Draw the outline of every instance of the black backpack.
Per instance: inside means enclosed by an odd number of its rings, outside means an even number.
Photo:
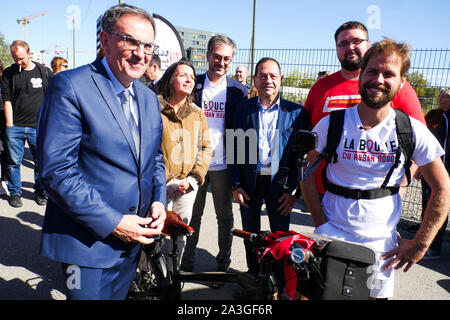
[[[368,190],[351,189],[336,185],[328,182],[326,176],[326,169],[329,162],[337,163],[338,158],[336,149],[340,141],[343,129],[345,113],[346,109],[331,112],[327,140],[327,145],[324,151],[326,155],[326,164],[322,171],[322,179],[325,190],[329,191],[335,194],[354,199],[375,199],[385,197],[393,194],[398,193],[400,186],[398,185],[387,187],[390,178],[394,170],[400,163],[400,157],[403,152],[405,159],[404,167],[408,182],[408,186],[411,181],[410,167],[412,163],[411,159],[415,146],[415,140],[413,136],[410,119],[406,113],[397,109],[393,109],[396,114],[395,120],[397,137],[399,145],[395,155],[395,160],[393,165],[387,174],[383,183],[380,188]]]

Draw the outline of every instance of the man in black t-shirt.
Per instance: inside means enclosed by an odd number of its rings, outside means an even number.
[[[31,61],[31,53],[28,45],[25,41],[15,40],[10,47],[10,51],[15,63],[5,69],[1,82],[1,88],[6,125],[7,167],[7,172],[8,188],[10,193],[9,204],[13,207],[22,207],[21,194],[21,180],[20,169],[24,152],[25,142],[26,140],[32,154],[35,165],[34,172],[35,183],[34,187],[36,198],[36,202],[40,205],[46,205],[46,194],[39,181],[38,174],[38,169],[36,163],[36,124],[38,111],[44,97],[45,89],[52,74],[51,70],[36,62]]]

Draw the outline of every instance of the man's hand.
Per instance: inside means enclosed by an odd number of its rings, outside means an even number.
[[[404,272],[408,271],[412,265],[419,261],[426,253],[427,247],[422,247],[418,245],[416,241],[412,240],[404,239],[398,233],[398,240],[399,246],[395,249],[388,252],[381,257],[382,260],[386,260],[392,258],[384,265],[384,269],[387,270],[393,267],[397,270],[402,268],[405,264]]]
[[[164,227],[164,223],[166,218],[166,213],[164,205],[160,202],[154,202],[151,207],[150,210],[150,215],[153,220],[148,227],[158,232],[159,235]]]
[[[148,228],[145,226],[149,224],[154,220],[151,217],[145,218],[140,217],[136,215],[124,215],[119,223],[114,230],[113,233],[115,236],[125,242],[138,242],[144,244],[149,244],[154,241],[151,237],[161,233],[154,229]]]
[[[288,215],[291,211],[294,206],[296,199],[296,197],[286,192],[280,197],[281,198],[277,201],[282,204],[277,208],[277,211],[280,212],[281,215]]]
[[[121,220],[118,226],[114,229],[113,234],[118,238],[125,242],[138,242],[142,244],[149,244],[154,242],[153,236],[161,234],[166,216],[166,212],[163,204],[159,202],[154,202],[151,207],[149,217],[143,218],[136,215],[124,215]]]
[[[232,191],[232,194],[235,201],[239,203],[239,205],[243,206],[247,208],[248,208],[248,206],[245,201],[246,200],[250,200],[250,198],[246,193],[244,189],[240,187],[238,187]]]

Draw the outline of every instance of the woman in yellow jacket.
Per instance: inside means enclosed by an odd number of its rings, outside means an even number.
[[[161,105],[161,114],[163,122],[162,148],[166,170],[167,194],[167,205],[166,209],[174,211],[180,215],[184,223],[189,224],[192,214],[192,209],[198,188],[203,182],[211,160],[212,150],[208,125],[202,110],[193,101],[196,75],[192,64],[188,61],[183,59],[168,68],[158,83],[159,97]],[[180,238],[177,243],[179,251],[180,262],[187,238]]]

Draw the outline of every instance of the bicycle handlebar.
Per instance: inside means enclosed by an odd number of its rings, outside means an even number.
[[[232,235],[240,237],[245,239],[246,240],[251,240],[254,236],[255,238],[256,234],[248,232],[243,230],[232,228],[231,231]]]
[[[253,233],[238,229],[232,228],[231,231],[232,235],[240,237],[244,239],[245,240],[250,241],[254,243],[261,243],[265,244],[265,241],[262,239],[271,232],[266,231],[264,231],[257,233]]]

